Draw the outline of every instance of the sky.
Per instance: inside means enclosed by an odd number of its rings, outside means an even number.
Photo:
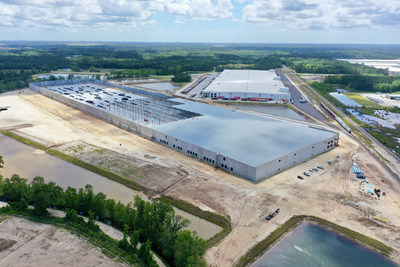
[[[76,41],[172,42],[250,43],[333,43],[400,44],[400,0],[0,0],[0,40]]]

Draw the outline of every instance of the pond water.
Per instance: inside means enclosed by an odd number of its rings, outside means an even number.
[[[281,267],[292,266],[322,266],[326,267],[353,266],[382,266],[393,267],[398,266],[386,258],[372,250],[358,244],[333,232],[327,230],[321,227],[311,223],[304,223],[294,229],[290,234],[269,250],[251,266],[253,267],[270,266],[277,266]]]
[[[150,89],[162,91],[167,90],[174,90],[179,88],[180,87],[167,82],[161,82],[159,83],[151,83],[137,84],[138,86]]]
[[[286,118],[297,120],[305,120],[304,118],[294,111],[284,106],[273,106],[269,105],[253,104],[234,104],[230,106],[233,106],[242,109],[254,111],[261,113],[273,115]]]
[[[138,195],[147,200],[147,197],[143,193],[135,191],[125,186],[82,168],[65,161],[24,144],[6,136],[0,134],[0,156],[2,156],[4,161],[4,168],[0,170],[4,178],[9,178],[16,173],[31,182],[34,177],[39,176],[44,177],[46,182],[52,181],[59,185],[65,189],[69,186],[76,188],[82,188],[87,184],[91,184],[95,193],[102,192],[107,195],[107,197],[126,204],[133,201],[133,195]],[[196,231],[200,237],[207,239],[213,236],[221,230],[220,227],[207,221],[175,208],[176,213],[192,221],[187,229]]]

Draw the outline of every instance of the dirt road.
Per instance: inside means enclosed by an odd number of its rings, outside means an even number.
[[[400,263],[400,188],[392,175],[356,141],[345,134],[341,134],[339,147],[256,184],[232,175],[158,144],[151,142],[37,94],[25,90],[24,96],[16,92],[0,95],[0,106],[6,105],[12,107],[9,111],[0,114],[0,128],[14,129],[17,133],[45,144],[65,149],[76,146],[77,142],[112,151],[125,158],[135,166],[135,160],[150,167],[155,175],[147,176],[145,172],[137,171],[143,175],[132,175],[133,179],[154,189],[188,201],[202,208],[224,214],[231,218],[234,230],[216,246],[207,251],[206,258],[210,266],[231,266],[252,246],[267,236],[272,231],[292,216],[301,214],[318,216],[377,239],[397,250],[394,254],[395,260]],[[387,193],[379,200],[366,194],[362,190],[360,182],[351,172],[352,161],[356,162],[364,172],[372,185]],[[296,176],[318,165],[322,165],[326,168],[300,180]],[[279,215],[269,222],[265,220],[266,215],[278,208],[282,209]],[[82,153],[90,159],[94,161],[99,157],[94,153]],[[185,177],[181,179],[178,172],[185,171]],[[174,171],[178,176],[169,177]],[[328,160],[332,161],[331,165],[326,164]]]

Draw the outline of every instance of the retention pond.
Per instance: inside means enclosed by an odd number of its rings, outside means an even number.
[[[143,193],[135,191],[125,186],[82,168],[24,144],[17,141],[11,138],[0,134],[0,156],[2,156],[4,161],[4,167],[0,172],[4,178],[10,178],[13,174],[17,174],[31,182],[34,177],[39,176],[43,177],[47,183],[52,181],[66,189],[67,187],[82,188],[87,184],[92,185],[95,193],[102,192],[109,198],[127,204],[133,201],[133,196],[138,195],[147,200],[147,197]],[[175,213],[185,218],[189,219],[191,223],[188,227],[189,230],[193,230],[197,232],[199,236],[205,239],[209,239],[217,233],[222,230],[219,226],[175,208]]]
[[[310,223],[303,223],[294,229],[287,237],[283,238],[280,242],[270,249],[255,262],[251,267],[272,266],[277,266],[281,267],[292,266],[323,266],[327,267],[354,266],[378,266],[393,267],[398,266],[383,256],[370,249],[360,245],[355,242],[314,224]]]

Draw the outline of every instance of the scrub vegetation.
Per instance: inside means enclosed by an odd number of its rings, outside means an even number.
[[[195,232],[182,229],[189,224],[188,220],[176,215],[171,205],[157,199],[147,203],[136,195],[133,199],[133,204],[124,205],[111,199],[107,199],[105,193],[94,193],[91,185],[87,185],[83,188],[77,189],[69,187],[65,190],[53,182],[46,183],[43,177],[35,177],[30,185],[25,179],[15,174],[10,178],[3,179],[0,174],[0,198],[9,203],[8,207],[1,208],[0,212],[8,214],[22,214],[49,223],[62,225],[79,233],[92,238],[113,253],[121,255],[131,263],[138,263],[144,266],[157,266],[151,255],[151,248],[172,266],[205,266],[203,255],[206,249],[206,242],[198,236]],[[124,237],[120,242],[113,241],[105,235],[101,233],[99,227],[95,224],[95,220],[104,222],[124,231]],[[65,218],[61,220],[50,216],[47,211],[49,207],[65,210]],[[89,219],[87,223],[77,214],[88,216]],[[3,167],[3,161],[0,156],[0,166]],[[28,205],[32,205],[35,209],[29,210]]]
[[[109,179],[120,183],[132,189],[139,191],[146,191],[146,188],[134,182],[107,170],[98,167],[80,160],[72,156],[63,153],[54,149],[48,149],[46,146],[8,131],[0,130],[0,134],[3,134],[28,145],[44,151],[52,155],[76,165],[98,174]],[[206,247],[211,247],[215,245],[232,231],[232,226],[229,219],[221,215],[203,210],[185,201],[163,195],[159,200],[194,215],[201,218],[221,226],[223,230],[211,238],[206,241]],[[2,166],[2,161],[0,161],[0,169]]]
[[[398,138],[399,125],[397,124],[395,129],[391,129],[377,125],[372,126],[362,122],[346,110],[347,107],[328,93],[332,92],[336,92],[338,87],[350,91],[343,94],[352,99],[362,106],[361,108],[356,108],[358,112],[365,115],[369,115],[377,117],[374,110],[383,110],[395,113],[400,113],[400,107],[384,107],[373,101],[361,95],[362,92],[378,92],[390,94],[391,93],[400,90],[400,76],[391,76],[380,74],[363,74],[351,74],[349,75],[331,75],[326,77],[323,82],[311,82],[310,85],[322,95],[338,107],[368,132],[377,140],[384,145],[394,153],[400,156],[400,149],[398,143]]]
[[[124,185],[134,190],[141,191],[145,190],[145,188],[137,183],[131,180],[125,178],[114,173],[109,171],[105,168],[101,168],[85,162],[74,157],[66,154],[54,149],[50,149],[46,147],[46,146],[21,136],[8,131],[0,130],[0,134],[3,134],[28,145],[44,151],[50,154],[73,164],[83,168]]]
[[[210,239],[206,241],[208,247],[212,247],[216,244],[231,232],[232,226],[229,219],[221,215],[216,214],[211,212],[205,211],[185,201],[177,199],[167,196],[161,196],[161,200],[170,204],[189,213],[193,214],[201,218],[205,219],[222,227],[224,229],[216,235]]]

